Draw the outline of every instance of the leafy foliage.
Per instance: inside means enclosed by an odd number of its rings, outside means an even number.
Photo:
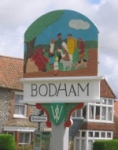
[[[95,141],[93,144],[93,150],[118,150],[118,140],[98,140],[100,141]]]
[[[87,40],[89,41],[85,41],[86,48],[88,49],[93,48],[97,48],[98,46],[98,42],[93,40]]]
[[[8,134],[9,135],[5,134],[0,134],[0,150],[15,150],[15,142],[13,136]]]
[[[59,10],[57,11],[53,11],[47,14],[43,15],[40,17],[30,25],[28,29],[26,30],[25,35],[25,42],[29,42],[35,37],[36,37],[47,27],[58,20],[62,15],[63,14],[63,10]]]
[[[22,146],[18,146],[17,145],[16,150],[33,150],[33,146],[31,145],[23,145]]]

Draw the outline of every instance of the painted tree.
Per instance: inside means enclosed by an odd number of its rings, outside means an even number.
[[[59,10],[57,11],[53,11],[41,16],[42,17],[40,17],[30,25],[28,29],[26,31],[24,37],[24,41],[26,45],[26,49],[24,53],[24,73],[26,73],[26,67],[28,58],[30,58],[34,52],[35,47],[34,46],[36,38],[44,29],[55,22],[62,16],[63,12],[63,10]]]

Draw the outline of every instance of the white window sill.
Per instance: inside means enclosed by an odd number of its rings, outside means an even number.
[[[30,144],[30,142],[28,143],[19,143],[19,145],[25,145]]]
[[[115,123],[113,121],[103,120],[98,120],[90,119],[85,122],[91,122],[104,123]]]
[[[15,114],[14,113],[13,118],[28,118],[26,116],[22,115]]]

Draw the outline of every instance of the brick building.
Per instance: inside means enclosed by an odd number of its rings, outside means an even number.
[[[100,94],[102,101],[103,102],[97,103],[99,102],[93,103],[86,103],[84,109],[75,111],[73,114],[73,117],[84,117],[84,122],[82,125],[80,130],[78,131],[74,140],[74,150],[92,150],[92,143],[96,140],[101,140],[99,139],[108,140],[115,138],[118,138],[118,132],[117,128],[118,124],[118,111],[116,111],[116,110],[118,107],[118,102],[115,101],[115,97],[116,98],[114,94],[106,81],[107,80],[102,80],[100,84]],[[115,115],[114,116],[114,112],[115,110]],[[114,119],[115,116],[115,121]],[[116,105],[117,103],[117,107]]]
[[[24,60],[15,58],[0,56],[0,111],[0,132],[9,133],[14,135],[17,144],[23,144],[30,143],[33,137],[33,133],[36,128],[36,127],[33,123],[29,122],[29,118],[30,114],[36,114],[38,110],[35,109],[35,107],[22,104],[23,96],[23,89],[22,84],[19,79],[23,77],[23,61]],[[117,130],[118,122],[118,102],[114,100],[116,98],[110,87],[106,81],[107,80],[102,80],[101,82],[100,89],[100,94],[102,101],[101,103],[86,103],[84,108],[81,110],[77,110],[73,113],[73,117],[84,117],[84,121],[82,125],[80,130],[78,131],[74,140],[74,150],[92,150],[92,142],[95,140],[101,139],[105,139],[110,140],[108,139],[118,138],[118,128]]]
[[[29,118],[28,120],[30,114],[33,113],[33,109],[29,106],[25,105],[21,103],[23,99],[23,87],[21,81],[20,83],[20,78],[22,78],[23,72],[23,60],[9,57],[0,56],[0,132],[8,133],[14,135],[16,143],[22,144],[29,143],[30,143],[33,137],[33,133],[36,128],[36,127],[33,123],[29,122]]]

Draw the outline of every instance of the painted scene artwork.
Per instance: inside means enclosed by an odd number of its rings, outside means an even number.
[[[54,77],[75,76],[96,76],[98,73],[98,30],[94,23],[85,16],[77,12],[70,10],[56,10],[45,14],[32,23],[26,31],[24,35],[24,77],[28,78],[35,77]]]

